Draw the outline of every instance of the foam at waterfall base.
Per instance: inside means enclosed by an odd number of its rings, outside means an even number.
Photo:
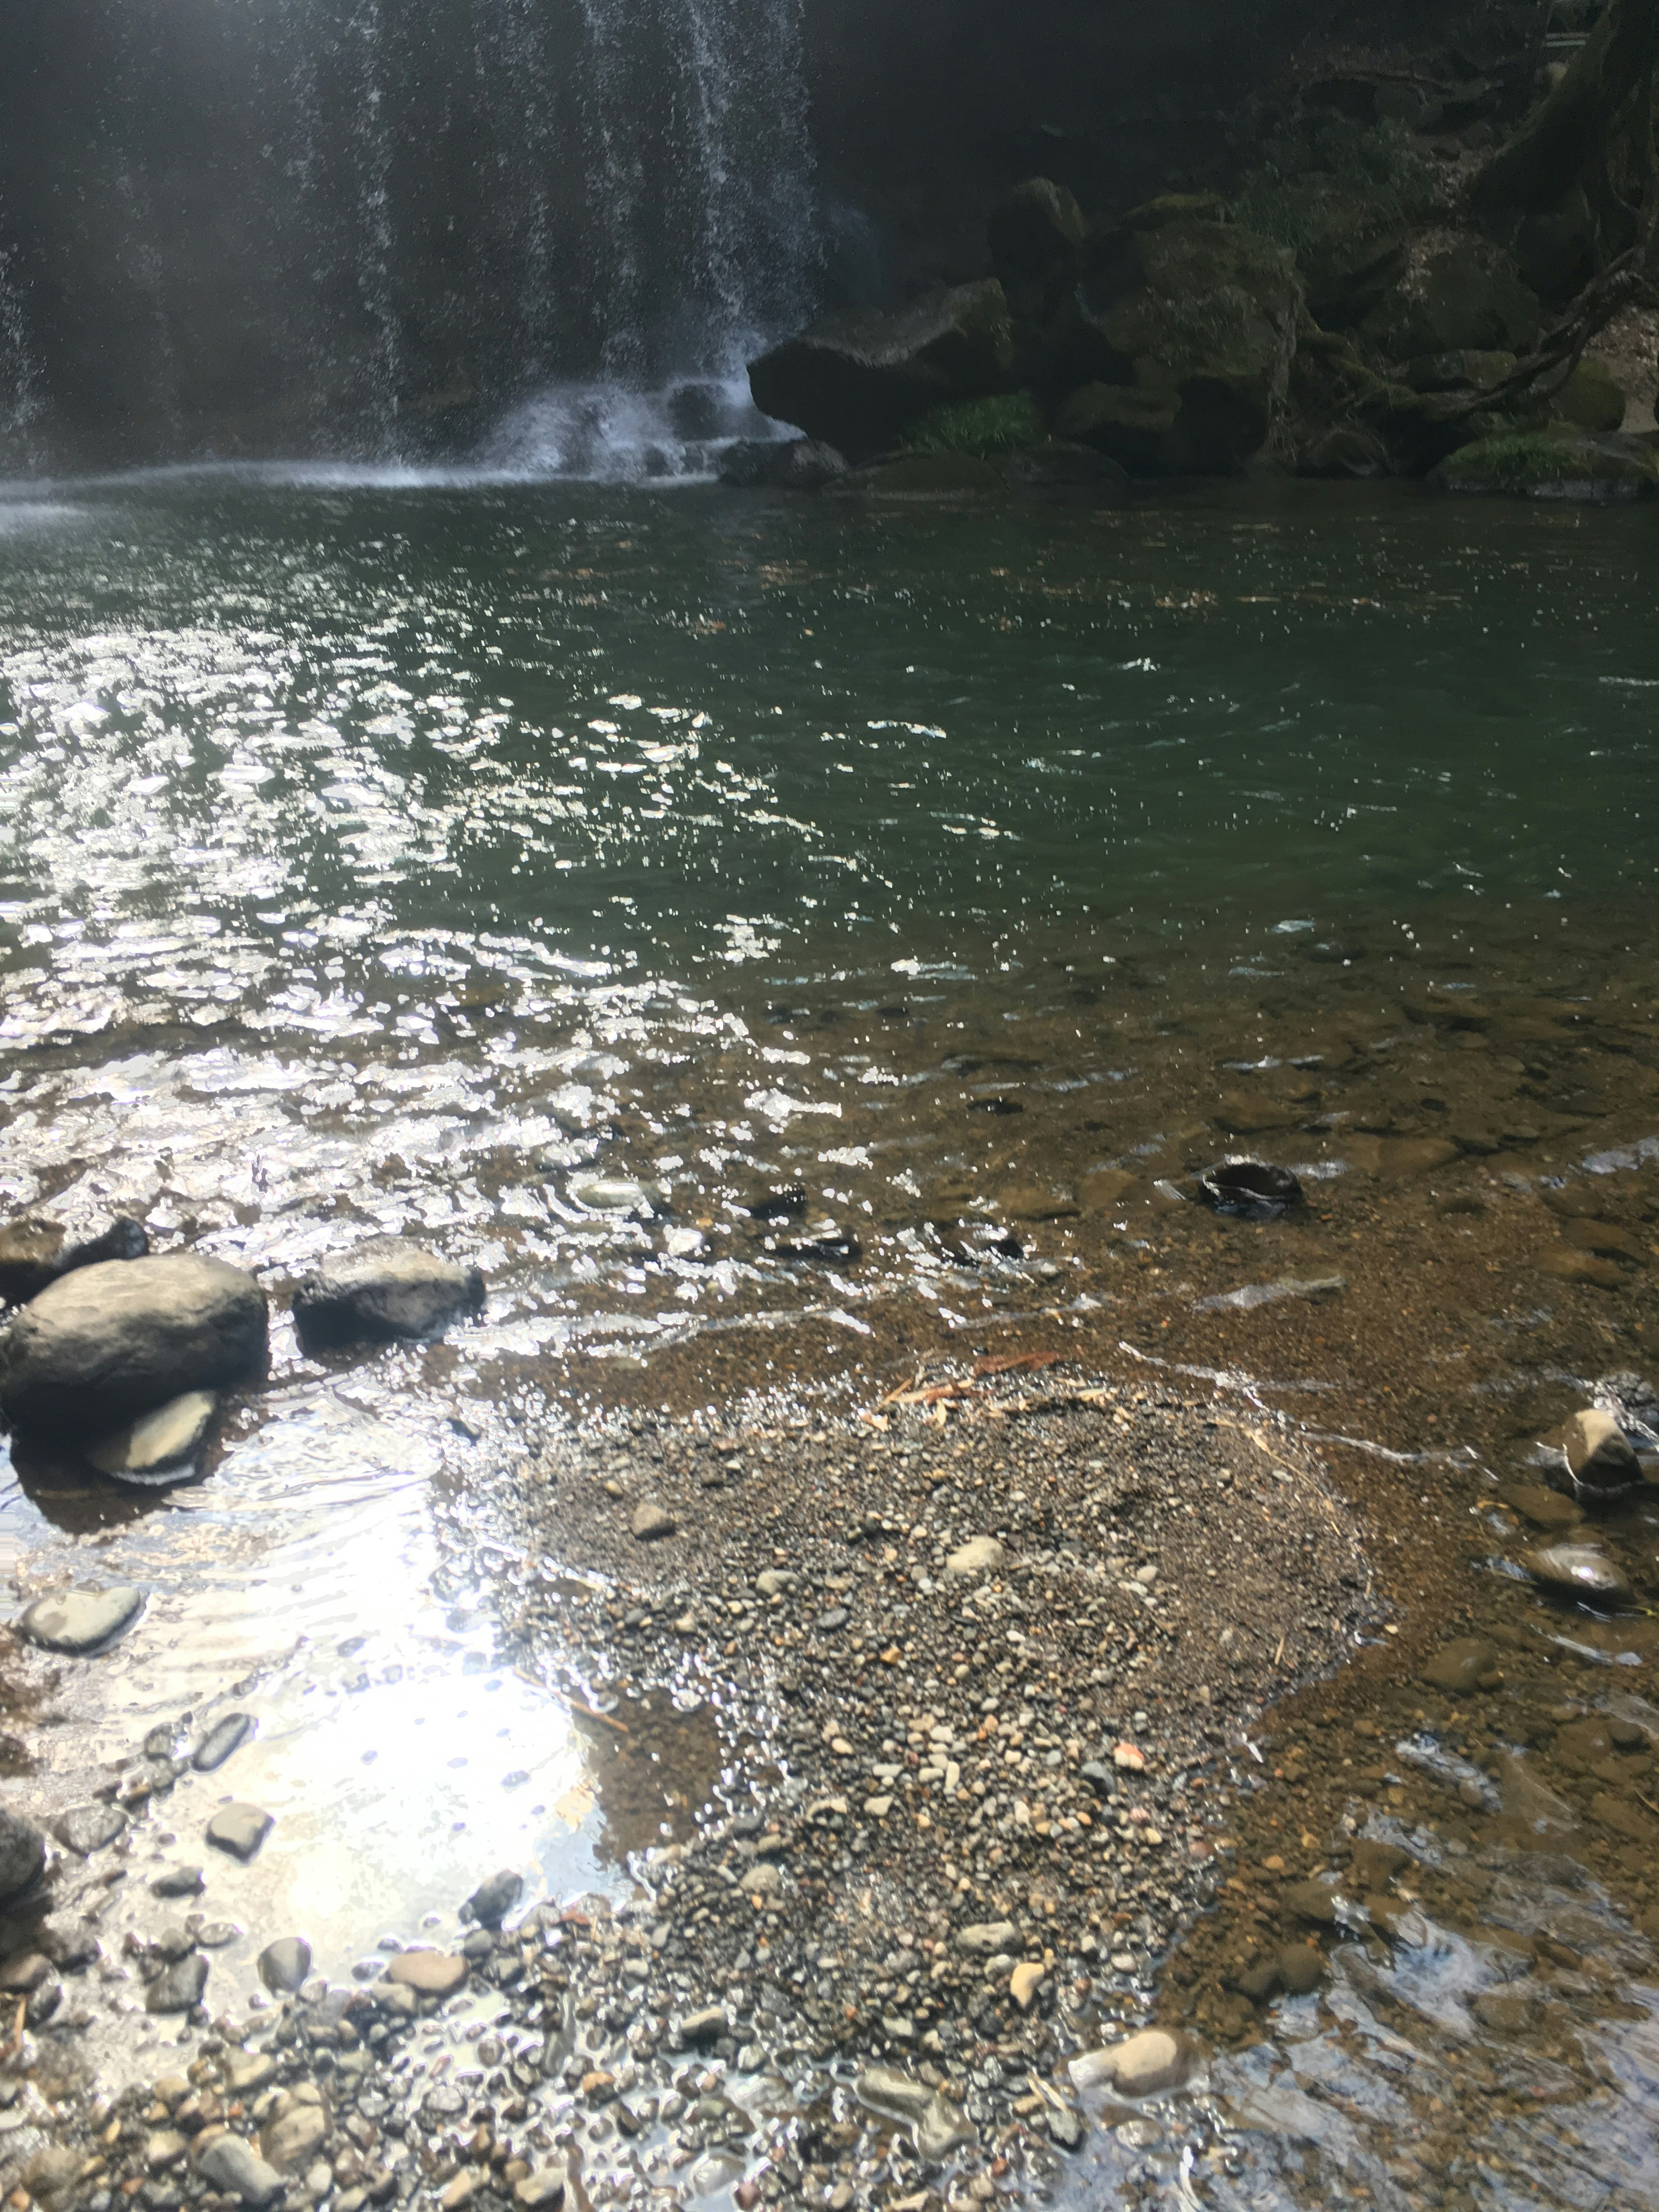
[[[473,465],[487,476],[531,479],[557,477],[594,482],[704,481],[716,474],[720,453],[734,440],[794,435],[758,411],[750,395],[745,374],[735,376],[690,378],[650,392],[606,384],[552,383],[514,407],[493,429],[473,456]]]

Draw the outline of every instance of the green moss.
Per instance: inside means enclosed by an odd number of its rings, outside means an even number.
[[[904,434],[902,447],[912,453],[984,457],[1018,450],[1040,441],[1047,433],[1042,414],[1030,393],[1023,392],[957,403],[932,410]]]
[[[1577,501],[1619,500],[1648,496],[1659,489],[1659,456],[1636,439],[1613,434],[1595,437],[1563,422],[1540,430],[1509,433],[1485,438],[1455,451],[1432,472],[1432,480],[1445,489]]]
[[[1238,220],[1294,252],[1315,317],[1326,323],[1346,323],[1366,310],[1403,269],[1407,239],[1413,227],[1444,210],[1444,190],[1438,173],[1402,125],[1389,123],[1370,130],[1330,117],[1298,137],[1271,143],[1264,162],[1247,176],[1236,204]]]

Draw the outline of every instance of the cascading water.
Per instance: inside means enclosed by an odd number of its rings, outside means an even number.
[[[759,429],[741,373],[746,356],[808,312],[817,254],[799,0],[62,0],[62,9],[5,34],[27,64],[0,82],[0,132],[9,132],[21,204],[0,209],[0,366],[9,465],[29,465],[17,428],[26,420],[48,459],[88,461],[327,457],[422,462],[465,456],[490,469],[611,475],[697,473],[719,439]],[[52,95],[28,106],[9,87],[46,82]]]

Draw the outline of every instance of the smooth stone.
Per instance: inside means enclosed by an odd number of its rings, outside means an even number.
[[[261,1980],[272,1993],[285,1994],[299,1990],[311,1972],[313,1955],[310,1945],[303,1937],[293,1936],[276,1940],[260,1952],[256,1966]]]
[[[94,1923],[75,1912],[65,1912],[46,1915],[37,1930],[37,1939],[53,1964],[62,1970],[73,1972],[95,1962],[102,1954],[102,1945]]]
[[[1084,2127],[1080,2117],[1069,2107],[1051,2107],[1047,2108],[1044,2117],[1051,2139],[1064,2149],[1075,2150],[1080,2148],[1084,2138]]]
[[[161,1899],[172,1899],[200,1894],[206,1887],[203,1869],[189,1866],[176,1866],[167,1869],[151,1881],[151,1893]]]
[[[263,2088],[275,2079],[277,2070],[276,2058],[269,2052],[246,2052],[233,2051],[228,2053],[223,2062],[224,2079],[234,2096],[246,2097]]]
[[[945,1573],[952,1577],[969,1578],[980,1574],[994,1572],[1003,1565],[1006,1557],[1005,1547],[994,1537],[981,1535],[969,1539],[950,1554],[945,1562]]]
[[[46,1861],[46,1841],[40,1830],[26,1819],[8,1808],[0,1808],[0,1899],[9,1899],[27,1889],[42,1873]]]
[[[1019,1944],[1018,1931],[1013,1924],[1006,1921],[988,1923],[971,1923],[958,1930],[956,1938],[958,1947],[972,1953],[991,1954],[1006,1950]]]
[[[781,1869],[773,1863],[763,1862],[750,1866],[739,1878],[738,1887],[747,1893],[757,1896],[776,1896],[782,1891],[782,1876]]]
[[[128,1821],[125,1812],[113,1804],[94,1802],[69,1808],[50,1824],[52,1834],[68,1850],[84,1858],[110,1844],[127,1828]]]
[[[680,2032],[682,2043],[688,2046],[697,2046],[714,2041],[727,2032],[728,2023],[726,2012],[723,2006],[713,2006],[689,2014],[682,2019]]]
[[[15,1428],[76,1443],[105,1436],[188,1392],[228,1387],[262,1368],[269,1343],[265,1292],[251,1274],[193,1252],[179,1254],[100,1262],[62,1276],[20,1311],[0,1339],[0,1413]]]
[[[149,1988],[146,1996],[146,2010],[153,2014],[188,2011],[201,2001],[209,1972],[209,1960],[198,1952],[191,1951],[167,1966]]]
[[[1321,1955],[1310,1944],[1293,1942],[1286,1945],[1279,1952],[1276,1961],[1279,1975],[1285,1991],[1291,1996],[1306,1996],[1316,1990],[1327,1972],[1326,1964]]]
[[[858,2099],[872,2108],[907,2118],[919,2118],[927,2110],[935,2094],[932,2087],[898,2069],[878,2064],[867,2067],[857,2076],[853,2087]]]
[[[1528,1550],[1521,1555],[1520,1565],[1535,1582],[1553,1591],[1599,1605],[1614,1605],[1628,1601],[1632,1593],[1627,1577],[1604,1554],[1587,1546],[1560,1545]]]
[[[1010,1187],[999,1194],[996,1202],[1003,1214],[1010,1219],[1039,1222],[1078,1217],[1083,1210],[1074,1195],[1063,1188],[1031,1185]]]
[[[566,2194],[566,2175],[562,2166],[550,2166],[524,2177],[514,2185],[513,2193],[514,2202],[521,2212],[556,2212]]]
[[[1626,1279],[1623,1272],[1615,1262],[1564,1244],[1547,1249],[1537,1261],[1541,1271],[1565,1282],[1607,1289],[1620,1288]]]
[[[283,2179],[247,2142],[228,2133],[216,2137],[199,2157],[196,2171],[212,2188],[237,2197],[242,2203],[258,2208],[270,2205],[283,2192]]]
[[[522,1877],[514,1869],[501,1869],[479,1886],[466,1900],[462,1909],[462,1917],[474,1920],[483,1928],[497,1928],[522,1894],[524,1887]]]
[[[1119,2094],[1129,2097],[1149,2096],[1179,2087],[1191,2072],[1191,2051],[1183,2038],[1165,2030],[1149,2027],[1110,2047],[1114,2083]]]
[[[1325,1924],[1334,1924],[1337,1916],[1336,1901],[1337,1893],[1325,1884],[1310,1879],[1289,1884],[1279,1893],[1280,1903],[1298,1917]]]
[[[1535,1527],[1544,1530],[1562,1529],[1580,1525],[1585,1518],[1583,1510],[1575,1501],[1542,1485],[1522,1484],[1511,1486],[1498,1493],[1500,1499]]]
[[[1614,1417],[1599,1408],[1586,1408],[1574,1414],[1558,1433],[1571,1477],[1584,1489],[1601,1492],[1623,1490],[1641,1480],[1641,1469],[1633,1447]]]
[[[88,1446],[86,1456],[94,1467],[112,1476],[147,1481],[170,1470],[186,1469],[207,1437],[216,1413],[219,1399],[212,1391],[186,1391],[134,1423]]]
[[[175,2130],[155,2130],[146,2137],[143,2158],[147,2170],[154,2172],[163,2172],[184,2158],[188,2148],[186,2138]]]
[[[212,1772],[223,1765],[250,1735],[254,1725],[252,1717],[243,1712],[231,1712],[222,1717],[203,1738],[191,1758],[191,1765],[198,1772]]]
[[[1651,1250],[1633,1231],[1620,1224],[1587,1218],[1567,1220],[1561,1233],[1565,1243],[1601,1257],[1627,1259],[1641,1266],[1649,1263]]]
[[[1109,1169],[1097,1170],[1084,1176],[1079,1186],[1079,1197],[1086,1212],[1109,1212],[1119,1208],[1134,1196],[1142,1180],[1127,1170]]]
[[[1437,1650],[1419,1669],[1420,1679],[1436,1687],[1454,1694],[1463,1694],[1475,1686],[1480,1678],[1497,1666],[1498,1656],[1496,1648],[1487,1641],[1474,1637],[1455,1639]]]
[[[329,2116],[319,2106],[299,2102],[261,2129],[260,2148],[267,2161],[280,2172],[290,2172],[304,2165],[325,2140],[329,2130]]]
[[[41,1648],[71,1656],[84,1656],[111,1642],[135,1621],[144,1604],[145,1593],[138,1588],[121,1586],[101,1591],[75,1589],[49,1594],[32,1602],[16,1623],[20,1632]]]
[[[1040,1962],[1025,1961],[1015,1966],[1010,1978],[1010,1993],[1021,2012],[1028,2012],[1034,2002],[1046,1970]]]
[[[630,1520],[630,1530],[635,1538],[642,1541],[652,1541],[669,1537],[677,1533],[678,1523],[672,1515],[659,1504],[647,1503],[636,1508]]]
[[[1354,1886],[1364,1891],[1380,1889],[1413,1863],[1412,1854],[1401,1846],[1368,1838],[1358,1838],[1352,1846],[1349,1870]]]
[[[252,1860],[274,1824],[272,1816],[258,1807],[240,1802],[222,1807],[208,1822],[206,1834],[209,1843],[245,1863]]]
[[[397,1954],[388,1962],[385,1979],[423,1995],[447,1996],[459,1989],[466,1980],[470,1971],[469,1961],[462,1956],[430,1950],[410,1950]]]
[[[975,2140],[976,2131],[960,2107],[941,2094],[933,2094],[913,2123],[913,2137],[917,2155],[927,2163],[939,2163],[953,2151]]]
[[[295,1286],[292,1304],[296,1328],[306,1348],[335,1348],[364,1340],[378,1341],[420,1340],[439,1335],[459,1314],[478,1311],[484,1303],[484,1279],[477,1266],[462,1266],[399,1237],[370,1238],[307,1274]]]

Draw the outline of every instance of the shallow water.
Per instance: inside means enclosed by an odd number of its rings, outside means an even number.
[[[30,1589],[75,1570],[144,1581],[159,1626],[106,1663],[99,1713],[64,1669],[62,1758],[90,1777],[160,1723],[245,1704],[259,1729],[224,1778],[316,1844],[222,1884],[250,1929],[303,1917],[329,1973],[509,1862],[556,1893],[621,1878],[619,1854],[702,1802],[720,1754],[699,1737],[660,1788],[605,1791],[591,1730],[491,1664],[489,1569],[468,1503],[549,1419],[630,1400],[709,1406],[787,1386],[855,1400],[876,1372],[1030,1321],[1291,1407],[1362,1489],[1401,1465],[1511,1480],[1559,1396],[1650,1354],[1658,1090],[1654,1023],[1652,517],[1437,504],[1414,490],[1241,486],[1123,508],[343,479],[261,471],[88,484],[0,501],[0,1199],[79,1220],[115,1207],[283,1282],[366,1232],[407,1230],[486,1268],[489,1311],[446,1346],[333,1369],[304,1360],[283,1328],[272,1390],[238,1416],[204,1485],[155,1500],[25,1465],[3,1513],[9,1564]],[[1280,1220],[1222,1220],[1192,1204],[1191,1171],[1229,1151],[1262,1151],[1298,1170],[1311,1202]],[[1565,1230],[1540,1193],[1600,1192],[1624,1235],[1596,1277],[1553,1272]],[[1449,1547],[1400,1482],[1375,1491],[1429,1593]],[[1559,2179],[1514,2203],[1577,2201]]]

